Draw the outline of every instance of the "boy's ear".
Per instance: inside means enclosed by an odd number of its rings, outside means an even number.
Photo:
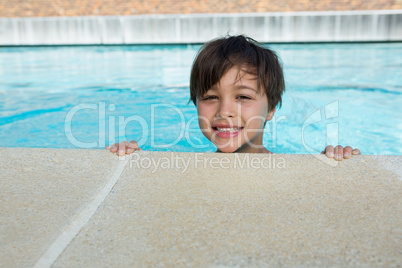
[[[266,119],[267,121],[271,120],[276,110],[276,106],[275,108],[271,110],[268,114]]]

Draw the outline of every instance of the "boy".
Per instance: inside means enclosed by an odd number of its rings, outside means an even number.
[[[213,143],[217,146],[217,152],[230,153],[272,153],[263,146],[263,132],[266,122],[272,119],[277,106],[282,104],[282,95],[285,89],[285,84],[282,69],[277,56],[273,51],[263,47],[253,39],[241,35],[220,38],[207,43],[201,48],[192,66],[190,82],[190,97],[197,108],[199,125],[203,134]],[[353,149],[349,146],[344,148],[338,145],[337,147],[327,146],[324,152],[328,157],[340,160],[361,153],[358,149]],[[130,154],[137,150],[141,150],[135,141],[124,142],[105,148],[119,155]]]

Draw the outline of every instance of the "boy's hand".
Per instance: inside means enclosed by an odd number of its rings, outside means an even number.
[[[344,148],[340,145],[336,146],[335,148],[331,145],[330,145],[325,148],[325,150],[321,153],[324,154],[329,158],[333,158],[338,161],[342,161],[343,159],[347,159],[351,158],[352,155],[359,155],[361,154],[360,150],[356,148],[355,149],[351,148],[353,147],[347,146]]]
[[[121,142],[120,144],[116,143],[111,146],[107,146],[106,149],[106,150],[110,150],[110,152],[115,153],[120,156],[122,156],[126,154],[131,154],[135,151],[142,151],[142,149],[140,149],[136,141],[133,140],[129,142],[125,141]]]

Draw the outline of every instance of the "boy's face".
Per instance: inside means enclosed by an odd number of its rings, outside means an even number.
[[[257,76],[241,71],[235,66],[230,69],[221,79],[220,81],[205,93],[205,95],[197,99],[197,108],[200,128],[204,135],[217,146],[219,151],[224,152],[241,152],[258,153],[266,151],[263,145],[263,130],[266,121],[271,119],[275,111],[268,112],[268,101],[264,89],[259,90],[257,84]]]

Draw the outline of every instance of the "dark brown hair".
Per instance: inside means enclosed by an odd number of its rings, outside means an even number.
[[[253,39],[242,35],[237,36],[229,36],[213,40],[203,45],[197,55],[192,67],[190,81],[190,99],[195,105],[197,98],[201,97],[213,86],[218,83],[224,74],[230,69],[235,66],[239,67],[239,71],[242,70],[257,76],[258,89],[264,89],[268,99],[268,103],[269,111],[282,104],[282,95],[285,89],[285,83],[282,68],[278,57],[275,52],[263,46]]]

